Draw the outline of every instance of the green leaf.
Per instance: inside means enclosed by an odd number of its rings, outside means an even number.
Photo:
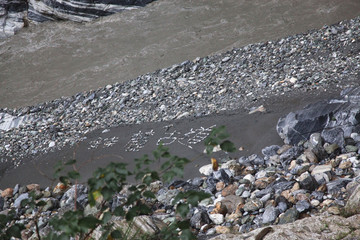
[[[226,152],[235,152],[236,150],[234,143],[230,142],[232,141],[227,140],[223,142],[222,142],[220,146],[221,149]]]
[[[63,165],[72,165],[76,163],[76,160],[74,159],[72,159],[68,161]]]
[[[93,216],[89,215],[90,216],[87,216],[79,220],[79,226],[89,229],[93,229],[97,227],[97,225],[101,223],[101,221]]]
[[[115,230],[111,233],[111,237],[117,239],[123,239],[124,237],[121,231],[119,230]]]
[[[101,193],[103,196],[105,200],[109,200],[113,198],[112,197],[114,193],[112,190],[106,187],[104,187],[101,191]]]
[[[37,201],[36,206],[38,206],[39,207],[47,205],[46,204],[46,202],[42,200],[38,202]]]
[[[116,216],[125,216],[125,212],[122,207],[123,206],[119,206],[115,208],[113,214]]]
[[[154,193],[150,191],[145,191],[144,193],[143,191],[143,196],[147,198],[150,198],[155,199],[156,197]]]
[[[65,176],[60,176],[59,178],[60,182],[64,184],[66,186],[67,186],[69,182],[69,178]]]
[[[193,207],[198,205],[198,203],[204,199],[211,197],[211,195],[202,191],[199,191],[191,190],[187,192],[187,202],[193,206]]]
[[[183,230],[180,236],[180,239],[183,240],[195,240],[196,238],[194,234],[192,233],[190,229],[187,229]]]
[[[105,224],[110,220],[112,216],[111,217],[111,212],[104,212],[102,220],[102,223]]]
[[[6,230],[6,234],[9,236],[17,238],[21,238],[21,232],[24,228],[25,230],[24,226],[17,224],[16,224],[12,226]]]
[[[185,218],[189,212],[190,208],[189,209],[189,204],[187,203],[180,203],[177,205],[176,212],[179,213],[182,218]]]
[[[181,221],[177,223],[177,227],[182,230],[190,228],[191,224],[190,224],[189,220],[184,220],[186,221]]]
[[[74,170],[74,171],[67,172],[69,173],[67,174],[70,179],[79,179],[80,177],[80,173],[79,172]]]

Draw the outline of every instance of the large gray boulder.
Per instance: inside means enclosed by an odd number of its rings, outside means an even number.
[[[347,218],[336,215],[331,215],[325,214],[323,215],[310,217],[299,220],[292,223],[280,225],[274,225],[270,227],[263,227],[244,234],[222,234],[209,239],[214,240],[232,240],[239,239],[256,240],[260,239],[267,240],[277,240],[281,239],[296,240],[321,239],[360,239],[360,215],[355,215],[351,217]]]
[[[32,22],[40,22],[52,20],[69,20],[79,22],[85,22],[90,21],[99,17],[105,16],[125,10],[129,9],[133,9],[136,7],[143,6],[155,0],[0,0],[0,38],[11,36],[17,31]]]
[[[360,119],[360,87],[348,89],[341,92],[340,98],[331,100],[318,102],[314,104],[309,105],[303,109],[290,113],[284,117],[280,118],[276,128],[279,135],[284,141],[285,143],[294,145],[298,143],[299,141],[308,139],[312,133],[319,132],[325,141],[331,143],[337,143],[340,147],[345,144],[344,138],[350,137],[351,133],[360,131],[360,127],[359,123]]]

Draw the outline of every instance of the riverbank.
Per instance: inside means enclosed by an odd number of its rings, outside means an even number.
[[[149,122],[171,121],[186,118],[199,117],[221,112],[253,107],[273,96],[295,93],[305,93],[311,90],[341,89],[357,84],[360,65],[359,54],[360,17],[308,32],[269,42],[253,44],[224,53],[203,58],[200,58],[144,75],[132,80],[104,87],[93,91],[80,93],[71,97],[65,97],[37,105],[15,109],[0,109],[4,123],[0,133],[1,139],[0,154],[2,163],[10,163],[17,167],[26,156],[48,152],[81,142],[86,134],[98,129],[107,128],[125,124],[137,124]]]

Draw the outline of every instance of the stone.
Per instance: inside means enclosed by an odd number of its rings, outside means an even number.
[[[325,145],[324,143],[324,148],[325,150],[329,155],[334,153],[342,149],[335,143],[331,144],[327,144]]]
[[[347,169],[351,167],[352,167],[352,162],[347,160],[343,160],[339,165],[338,168],[343,169]]]
[[[254,183],[255,181],[255,177],[251,174],[247,174],[247,175],[242,178],[246,180],[247,180],[251,183]]]
[[[26,187],[28,191],[32,191],[35,190],[40,191],[40,185],[38,184],[28,184]]]
[[[219,182],[217,182],[216,185],[216,191],[220,191],[224,189],[225,185],[225,183],[221,181]]]
[[[330,165],[319,165],[317,166],[312,170],[311,175],[313,175],[313,176],[319,173],[326,173],[331,172],[332,168],[332,166]]]
[[[198,229],[199,229],[206,224],[209,224],[211,221],[207,212],[203,210],[199,210],[198,212],[193,215],[190,219],[190,223],[193,228]]]
[[[212,240],[233,240],[242,239],[263,240],[296,239],[348,239],[346,240],[355,239],[360,239],[360,215],[355,215],[351,217],[347,218],[336,215],[330,216],[326,214],[322,214],[320,215],[312,216],[285,224],[268,227],[259,228],[248,232],[237,234],[233,234],[229,233],[225,234],[220,234],[209,239]]]
[[[341,192],[341,188],[346,187],[347,184],[352,181],[351,179],[347,178],[341,178],[331,181],[328,183],[326,185],[328,193],[333,194],[333,195],[337,194]]]
[[[77,184],[78,185],[74,185],[64,193],[60,200],[60,207],[64,208],[67,207],[73,208],[75,203],[75,190],[76,192],[76,201],[77,207],[84,209],[86,205],[88,202],[87,197],[88,197],[87,193],[88,193],[87,187],[83,185]]]
[[[229,195],[234,195],[237,189],[238,189],[238,185],[234,183],[235,184],[231,184],[226,187],[221,191],[221,195],[224,197],[228,196]]]
[[[359,149],[357,146],[349,145],[347,145],[345,146],[346,152],[357,152]]]
[[[231,231],[230,227],[222,226],[215,226],[216,233],[220,234],[224,234],[232,232]]]
[[[264,212],[263,215],[262,220],[263,218],[263,224],[267,224],[272,223],[275,221],[279,214],[280,213],[278,209],[273,206],[270,206],[266,207]]]
[[[4,198],[9,198],[13,196],[13,188],[7,188],[1,192],[1,197]]]
[[[231,172],[227,169],[221,169],[217,171],[214,171],[212,174],[212,175],[214,178],[220,181],[222,181],[226,184],[228,184],[230,182]]]
[[[304,152],[304,154],[307,160],[311,163],[318,163],[318,158],[314,152],[310,149],[306,149]]]
[[[311,148],[320,147],[318,146],[323,146],[323,140],[321,136],[321,133],[312,133],[309,138],[309,142],[311,146]]]
[[[279,216],[279,224],[282,224],[291,223],[297,220],[298,216],[299,216],[299,212],[294,208],[291,208],[289,209],[284,213]]]
[[[309,202],[306,200],[302,200],[297,202],[295,208],[296,206],[296,210],[300,213],[305,212],[309,210],[311,206]]]
[[[309,105],[303,109],[291,113],[279,119],[276,129],[280,137],[283,139],[285,143],[294,145],[303,140],[307,140],[312,133],[320,133],[323,140],[331,144],[334,143],[338,144],[340,147],[344,146],[344,134],[349,135],[353,132],[357,132],[355,129],[358,123],[358,115],[360,111],[357,100],[353,100],[358,96],[358,91],[356,88],[348,91],[349,95],[345,94],[345,90],[341,95],[342,100],[332,101],[322,101]]]
[[[21,206],[21,202],[26,199],[29,199],[29,195],[28,193],[24,193],[20,195],[15,199],[14,203],[14,207],[16,208],[20,208]]]
[[[314,178],[307,172],[304,173],[299,176],[299,181],[301,188],[312,191],[315,190],[318,185],[318,184]]]
[[[223,223],[224,221],[224,216],[221,214],[209,214],[209,216],[211,220],[214,224],[219,225]]]
[[[232,213],[238,209],[239,205],[243,205],[245,202],[243,198],[239,196],[234,195],[230,195],[225,197],[221,200],[221,203],[226,206],[228,213]]]
[[[358,185],[352,193],[349,198],[345,206],[345,213],[350,216],[350,215],[359,214],[360,212],[360,185]]]
[[[272,146],[268,146],[262,149],[262,153],[265,157],[269,157],[277,154],[277,150],[278,151],[280,147],[277,145],[270,145]]]
[[[263,203],[258,199],[249,199],[245,204],[243,208],[244,210],[244,211],[248,212],[252,212],[258,210],[263,207]]]
[[[225,216],[228,212],[228,210],[225,204],[224,204],[220,201],[216,203],[215,206],[214,210],[210,213],[213,214],[221,214]]]
[[[213,169],[212,164],[207,164],[209,165],[205,165],[201,167],[200,166],[199,172],[204,175],[209,176],[213,171]]]
[[[314,200],[311,200],[310,204],[314,207],[316,207],[320,205],[320,201],[316,199],[312,199]]]
[[[172,201],[175,197],[180,191],[177,189],[167,190],[163,188],[160,190],[159,190],[156,196],[156,199],[160,202],[166,205],[171,205],[172,203]]]

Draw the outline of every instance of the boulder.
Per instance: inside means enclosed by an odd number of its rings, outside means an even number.
[[[346,89],[341,93],[340,98],[326,101],[322,101],[309,105],[303,109],[290,113],[284,117],[280,118],[276,128],[279,135],[284,141],[285,143],[293,145],[297,144],[302,140],[306,141],[312,133],[320,133],[325,142],[335,143],[342,147],[344,146],[344,138],[349,137],[354,132],[358,132],[359,128],[360,114],[360,109],[359,105],[360,101],[360,87],[355,87],[357,88]]]

